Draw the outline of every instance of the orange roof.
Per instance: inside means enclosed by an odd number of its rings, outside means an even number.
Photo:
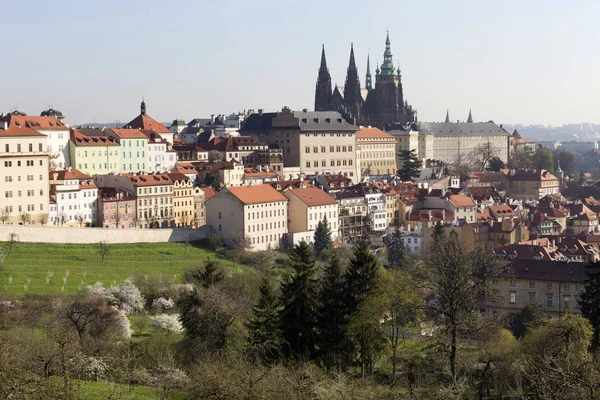
[[[66,131],[70,129],[54,117],[46,116],[27,116],[7,114],[3,120],[8,122],[9,127],[26,128],[30,128],[37,131],[42,130],[59,130]]]
[[[228,191],[237,198],[244,204],[253,204],[274,202],[285,201],[289,200],[270,185],[266,184],[259,185],[231,187],[223,189],[223,191]]]
[[[161,123],[146,115],[141,114],[124,126],[136,129],[152,130],[158,133],[170,133],[172,132]]]
[[[216,191],[211,187],[201,187],[198,189],[200,189],[204,192],[205,196],[205,200],[209,200],[211,198],[215,195],[216,195]]]
[[[380,138],[382,139],[397,140],[393,136],[377,128],[369,127],[365,127],[356,132],[356,138],[359,139]]]
[[[58,180],[59,181],[75,179],[80,180],[87,180],[91,179],[91,177],[76,169],[72,169],[70,170],[64,170],[52,171],[49,173],[50,181]]]
[[[113,133],[117,136],[122,139],[148,139],[148,136],[138,129],[124,129],[110,128],[112,129],[108,129],[108,131]]]
[[[472,207],[476,206],[476,205],[472,198],[468,196],[464,195],[451,195],[450,194],[449,199],[455,206],[460,207]]]
[[[292,188],[283,193],[291,193],[296,196],[300,200],[310,207],[311,206],[333,205],[337,205],[338,203],[335,199],[322,190],[314,186],[310,187],[304,188]]]
[[[72,129],[70,133],[70,140],[77,146],[120,146],[118,140],[111,136],[89,136],[84,133],[78,129]]]
[[[125,174],[121,174],[127,177],[131,181],[134,186],[151,186],[168,185],[172,185],[173,181],[169,175],[170,174],[153,174],[141,175]]]

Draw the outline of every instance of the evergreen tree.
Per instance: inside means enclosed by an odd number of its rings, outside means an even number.
[[[318,222],[317,227],[315,231],[314,238],[314,246],[315,252],[317,256],[321,255],[322,251],[327,249],[331,249],[333,245],[332,241],[332,237],[331,228],[326,216],[325,216],[323,220]]]
[[[596,261],[585,266],[586,278],[584,282],[584,291],[580,294],[579,304],[582,314],[588,319],[594,330],[591,347],[595,352],[600,344],[600,262]]]
[[[375,300],[379,291],[379,279],[378,272],[379,266],[376,258],[370,250],[367,241],[360,241],[356,247],[345,277],[346,302],[350,319],[350,337],[357,352],[357,360],[360,366],[362,375],[372,370],[374,362],[383,348],[384,337],[380,327],[379,321],[381,317],[379,309]]]
[[[391,267],[396,268],[404,268],[407,264],[407,258],[406,249],[404,245],[402,230],[401,232],[398,228],[391,236],[386,248],[388,262]]]
[[[400,168],[397,173],[401,180],[406,181],[412,181],[419,178],[422,167],[422,161],[418,157],[414,149],[412,150],[399,150],[398,155],[402,164]]]
[[[311,249],[303,240],[290,251],[290,263],[291,274],[281,285],[281,302],[280,319],[283,341],[283,351],[288,359],[300,362],[308,361],[314,357],[316,349],[316,330],[318,319],[318,288],[315,276],[316,269],[315,262]]]
[[[260,295],[257,304],[252,307],[252,316],[247,324],[249,345],[258,355],[262,360],[267,362],[275,360],[279,345],[279,337],[280,333],[278,300],[274,293],[268,276],[264,275],[259,288]]]
[[[318,358],[323,366],[327,368],[337,368],[338,371],[342,371],[347,368],[352,356],[352,345],[347,336],[348,326],[348,317],[347,308],[344,297],[345,292],[343,276],[339,258],[334,255],[330,260],[324,271],[319,298],[320,298],[318,333],[319,343]]]
[[[434,228],[432,234],[433,242],[435,243],[439,243],[444,237],[445,239],[445,231],[444,227],[442,223],[438,221],[434,226]]]

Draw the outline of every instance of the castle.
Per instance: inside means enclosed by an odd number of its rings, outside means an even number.
[[[322,50],[321,61],[316,85],[315,100],[315,111],[337,111],[357,125],[372,125],[386,130],[394,126],[411,124],[417,120],[417,112],[405,101],[403,91],[400,68],[394,68],[388,31],[386,39],[386,45],[383,64],[375,70],[375,84],[373,88],[370,67],[370,61],[368,56],[365,88],[361,88],[360,81],[354,55],[353,45],[351,45],[350,58],[345,84],[342,88],[337,86],[332,90],[331,78],[326,61],[324,46]]]

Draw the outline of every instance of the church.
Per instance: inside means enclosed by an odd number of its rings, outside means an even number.
[[[375,84],[373,88],[369,57],[367,57],[367,68],[365,84],[365,88],[361,88],[359,76],[355,61],[353,46],[351,44],[350,59],[344,87],[335,86],[332,91],[331,77],[327,65],[324,46],[322,50],[321,61],[316,85],[315,100],[315,111],[338,111],[347,119],[357,125],[374,126],[387,130],[394,126],[403,125],[409,125],[417,121],[417,112],[408,104],[404,98],[400,68],[394,68],[389,36],[389,31],[386,38],[383,62],[381,68],[377,66],[375,72]]]

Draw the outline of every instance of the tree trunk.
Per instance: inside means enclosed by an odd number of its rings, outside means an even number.
[[[451,348],[449,360],[450,360],[451,375],[453,379],[456,379],[456,363],[457,341],[457,331],[456,324],[453,324],[451,330]]]

